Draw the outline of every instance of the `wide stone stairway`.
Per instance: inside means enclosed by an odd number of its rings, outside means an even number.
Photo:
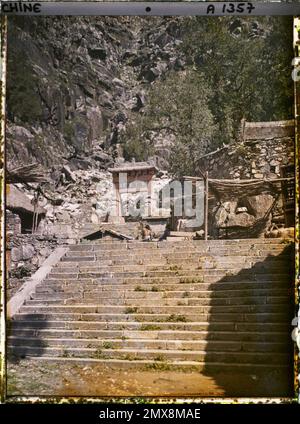
[[[291,336],[291,321],[293,314],[293,244],[277,239],[249,239],[245,240],[228,240],[160,242],[136,242],[106,241],[83,244],[70,245],[67,253],[49,274],[10,322],[8,342],[8,357],[85,364],[95,363],[112,364],[117,367],[150,370],[191,369],[212,375],[222,370],[249,372],[281,370],[288,375],[293,359]]]

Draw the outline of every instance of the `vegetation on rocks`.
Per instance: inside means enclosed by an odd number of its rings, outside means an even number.
[[[182,17],[166,17],[102,18],[80,17],[26,19],[14,17],[9,29],[9,41],[7,105],[9,124],[23,125],[22,140],[13,134],[17,129],[12,128],[8,133],[9,142],[8,157],[9,162],[36,160],[44,165],[67,158],[74,150],[92,161],[96,154],[97,160],[90,165],[108,167],[107,153],[113,160],[123,155],[126,160],[146,160],[151,157],[156,159],[159,165],[177,176],[196,173],[197,160],[200,156],[237,138],[242,117],[250,121],[265,121],[286,119],[292,117],[292,100],[293,92],[291,75],[292,47],[292,20],[286,17],[233,17],[228,18]],[[38,129],[48,148],[43,156],[30,147],[30,138]]]

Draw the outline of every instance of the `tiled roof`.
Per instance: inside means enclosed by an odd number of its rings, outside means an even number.
[[[124,162],[113,168],[109,168],[108,170],[113,173],[118,172],[124,172],[142,170],[149,170],[153,169],[156,171],[158,170],[155,165],[148,162]]]

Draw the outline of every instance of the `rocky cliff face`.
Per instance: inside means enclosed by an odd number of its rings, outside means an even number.
[[[176,47],[180,44],[181,29],[178,18],[160,19],[99,17],[95,18],[70,18],[61,18],[17,19],[9,24],[9,60],[8,67],[10,76],[8,90],[9,103],[13,105],[8,111],[7,151],[9,164],[14,165],[37,161],[47,168],[58,165],[67,160],[74,169],[85,169],[89,167],[105,168],[112,163],[114,159],[122,154],[119,144],[119,135],[126,124],[129,111],[138,112],[143,109],[148,86],[163,74],[171,69],[178,69],[184,65],[184,59]],[[15,93],[16,87],[23,91],[23,95]]]
[[[8,37],[9,51],[8,61],[7,120],[7,162],[9,168],[35,162],[39,162],[50,177],[50,183],[43,188],[48,197],[43,199],[43,205],[47,211],[46,221],[50,223],[61,222],[72,224],[85,221],[92,222],[92,216],[97,208],[100,215],[110,208],[109,197],[112,183],[107,168],[122,159],[127,127],[138,116],[143,116],[149,93],[154,83],[173,71],[177,72],[193,66],[200,66],[206,56],[211,57],[211,49],[192,58],[191,48],[185,51],[182,47],[189,17],[165,18],[161,17],[58,17],[32,18],[16,17],[10,20]],[[269,20],[258,23],[252,20],[234,18],[229,28],[232,36],[238,38],[246,28],[247,37],[264,39],[272,26]],[[165,131],[155,137],[153,155],[161,169],[167,165],[174,135]],[[29,196],[33,197],[33,190],[23,187]],[[219,88],[214,87],[216,96]]]
[[[50,175],[50,183],[43,188],[50,198],[41,200],[47,211],[46,226],[58,222],[69,224],[95,221],[95,212],[104,216],[111,205],[111,175],[105,170],[123,155],[120,139],[128,121],[128,115],[142,113],[150,84],[168,71],[183,68],[185,60],[179,49],[182,26],[179,18],[114,18],[110,17],[84,18],[70,18],[13,19],[9,24],[8,93],[7,159],[9,168],[35,162],[39,162]],[[22,188],[32,198],[34,193],[27,187]]]
[[[7,146],[8,162],[13,165],[36,161],[48,168],[67,160],[73,169],[85,169],[89,166],[105,168],[118,157],[122,156],[121,138],[127,125],[138,115],[143,114],[149,91],[153,83],[174,71],[181,71],[193,65],[198,68],[214,53],[208,49],[215,44],[212,39],[202,46],[204,50],[200,52],[191,45],[196,41],[185,37],[188,30],[193,32],[193,25],[204,30],[205,25],[188,17],[42,17],[37,18],[15,17],[9,21],[8,91],[8,117]],[[266,38],[274,26],[277,31],[280,26],[267,19],[261,21],[233,18],[221,31],[230,33],[232,41],[242,36],[249,40]],[[165,148],[170,149],[168,134],[163,133],[161,138],[158,133],[154,154],[159,158],[166,158]],[[227,60],[226,66],[230,67],[229,59],[222,58],[222,51],[215,54],[220,56],[219,61]],[[218,87],[212,87],[215,92],[210,101],[218,97]],[[214,29],[208,37],[214,37]],[[201,30],[197,36],[201,37]]]

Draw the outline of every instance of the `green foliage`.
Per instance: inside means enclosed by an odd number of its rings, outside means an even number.
[[[185,316],[181,315],[172,314],[168,317],[167,317],[166,321],[169,322],[187,322],[187,320]]]
[[[146,289],[140,286],[136,286],[134,290],[134,291],[141,292],[148,291]]]
[[[145,365],[145,370],[156,371],[169,371],[173,369],[172,365],[167,363],[163,361],[159,362],[155,362]]]
[[[140,327],[140,331],[156,331],[161,330],[161,327],[157,325],[153,324],[145,324]]]
[[[156,286],[152,286],[151,289],[152,292],[158,292],[161,290]]]
[[[292,117],[293,87],[291,76],[291,62],[293,57],[292,40],[292,19],[284,17],[256,17],[251,19],[242,17],[192,17],[184,20],[184,29],[183,42],[180,48],[181,52],[186,58],[187,65],[184,71],[170,72],[163,78],[151,84],[146,105],[142,114],[134,114],[130,117],[126,135],[125,159],[135,156],[139,160],[145,160],[153,151],[153,147],[158,139],[174,139],[169,162],[169,171],[175,176],[196,175],[198,157],[238,138],[241,120],[254,121],[267,121],[288,119]]]
[[[148,94],[147,105],[143,114],[136,117],[127,128],[126,135],[126,143],[125,156],[134,151],[138,159],[146,159],[149,155],[158,136],[169,134],[175,139],[170,160],[170,171],[175,175],[179,176],[189,173],[194,174],[194,170],[197,159],[205,152],[207,147],[211,142],[215,130],[214,120],[208,106],[208,100],[212,91],[208,88],[203,75],[189,69],[182,72],[170,72],[166,78],[153,83]]]
[[[104,353],[103,353],[102,349],[98,348],[92,353],[92,357],[96,359],[104,359],[105,357]]]
[[[68,141],[72,141],[75,136],[75,132],[74,125],[72,122],[67,121],[64,125],[64,138]]]
[[[143,161],[147,160],[150,156],[154,154],[154,148],[152,140],[148,140],[147,133],[144,133],[147,127],[144,116],[140,115],[132,115],[129,119],[129,123],[126,128],[126,132],[121,138],[120,136],[120,141],[123,145],[123,152],[125,160],[130,160],[134,158],[137,161]]]
[[[185,70],[167,72],[164,76],[147,86],[146,105],[140,112],[133,112],[129,114],[125,132],[119,135],[126,160],[144,161],[155,154],[155,145],[166,140],[173,142],[170,157],[166,157],[169,164],[169,170],[176,178],[185,175],[198,175],[197,164],[200,156],[237,138],[242,117],[248,121],[267,121],[287,119],[293,117],[293,84],[291,76],[291,62],[293,57],[292,40],[292,17],[241,17],[204,17],[170,18],[174,27],[178,26],[178,37],[183,41],[179,46],[178,57],[185,57]],[[20,28],[38,37],[45,37],[49,27],[53,25],[52,20],[45,20],[42,25],[30,22],[18,17],[12,17],[13,21],[9,34],[15,48],[9,49],[8,60],[7,103],[8,119],[15,122],[22,122],[30,124],[43,120],[45,102],[40,95],[38,86],[42,87],[42,79],[34,70],[32,64],[33,59],[24,47],[23,43],[18,44],[12,39],[17,38],[14,28]],[[66,140],[79,150],[83,149],[76,134],[87,130],[85,117],[77,116],[65,123],[63,134]],[[36,140],[39,147],[43,148],[42,140]]]
[[[175,265],[171,265],[169,268],[170,271],[175,271],[182,270],[182,266]]]
[[[137,313],[138,309],[137,307],[127,307],[124,312],[126,314],[132,314]]]
[[[114,349],[114,347],[113,343],[108,341],[104,341],[102,345],[103,348],[106,349]]]
[[[182,49],[198,72],[205,73],[209,86],[213,89],[213,95],[209,101],[210,108],[218,125],[218,144],[226,143],[237,137],[241,119],[244,118],[249,121],[266,121],[288,119],[292,117],[293,94],[293,86],[291,76],[291,63],[293,55],[292,44],[292,19],[283,17],[258,17],[254,19],[240,18],[202,18],[195,17],[190,19],[188,29],[182,45]]]
[[[10,50],[8,56],[7,72],[9,76],[7,80],[7,104],[8,118],[13,121],[19,121],[29,123],[31,124],[42,119],[42,115],[43,111],[42,106],[42,102],[38,92],[38,78],[34,73],[29,61],[24,52],[21,52]]]
[[[158,355],[153,358],[155,362],[156,361],[162,361],[160,362],[166,361],[166,357],[164,355],[160,354],[161,355]]]

